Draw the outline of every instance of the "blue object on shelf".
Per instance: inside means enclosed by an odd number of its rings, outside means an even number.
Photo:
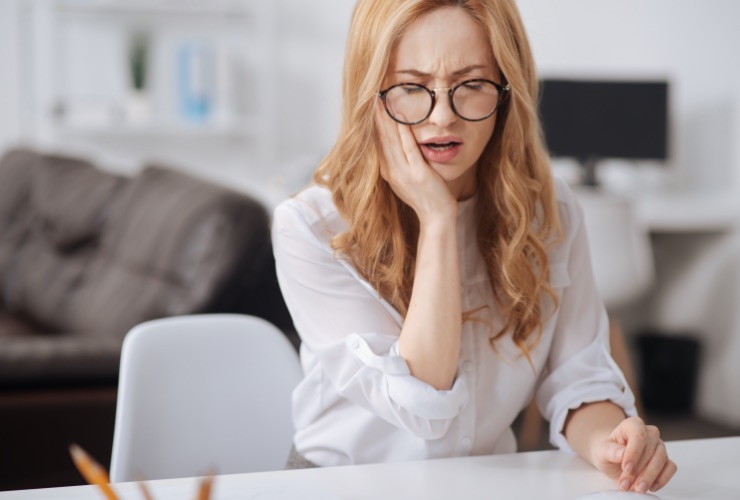
[[[206,122],[212,111],[212,103],[214,64],[212,51],[209,45],[204,42],[191,41],[183,44],[180,48],[178,54],[178,84],[180,108],[183,118],[190,122],[201,123]]]

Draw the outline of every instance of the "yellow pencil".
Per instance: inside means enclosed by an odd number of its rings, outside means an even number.
[[[213,480],[213,476],[208,476],[201,480],[199,489],[198,494],[198,500],[209,500],[210,498],[211,491]]]
[[[137,483],[143,496],[145,500],[153,500],[153,498],[148,488],[144,482],[139,482]]]
[[[119,500],[110,486],[108,476],[104,468],[97,463],[81,448],[74,444],[70,446],[70,453],[74,462],[76,467],[88,483],[96,486],[101,490],[108,500]]]

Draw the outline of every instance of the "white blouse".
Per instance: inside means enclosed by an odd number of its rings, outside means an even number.
[[[294,443],[298,452],[319,466],[329,466],[515,452],[516,442],[510,425],[534,394],[542,414],[550,421],[550,441],[559,448],[571,450],[561,431],[568,411],[588,402],[610,400],[623,408],[628,415],[635,415],[634,397],[609,352],[607,315],[594,282],[581,210],[567,184],[556,179],[558,208],[564,235],[562,243],[550,251],[551,282],[559,296],[559,309],[545,321],[541,340],[531,353],[534,370],[509,336],[500,339],[492,350],[488,338],[504,325],[476,242],[474,198],[459,203],[458,240],[462,281],[462,311],[488,306],[475,315],[488,321],[468,321],[463,324],[457,376],[451,390],[438,390],[413,376],[398,349],[403,317],[361,277],[349,261],[333,252],[329,241],[348,227],[333,204],[328,188],[312,186],[276,207],[272,232],[278,280],[302,343],[300,355],[305,377],[293,393]]]

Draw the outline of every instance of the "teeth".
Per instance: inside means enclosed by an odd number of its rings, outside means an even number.
[[[431,143],[425,144],[429,147],[436,150],[443,151],[451,148],[458,144],[454,142],[450,142],[448,143]]]

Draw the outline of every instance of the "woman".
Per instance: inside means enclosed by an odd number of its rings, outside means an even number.
[[[342,126],[336,145],[314,174],[314,184],[277,208],[272,233],[280,285],[302,341],[301,356],[305,377],[294,393],[295,448],[289,466],[326,466],[512,452],[517,448],[510,424],[533,395],[551,424],[551,441],[561,449],[573,450],[617,481],[620,488],[643,492],[663,487],[676,471],[656,430],[635,417],[634,397],[608,352],[608,321],[594,285],[581,213],[566,185],[552,180],[536,114],[537,82],[526,36],[513,0],[360,0],[354,10],[345,61]]]

